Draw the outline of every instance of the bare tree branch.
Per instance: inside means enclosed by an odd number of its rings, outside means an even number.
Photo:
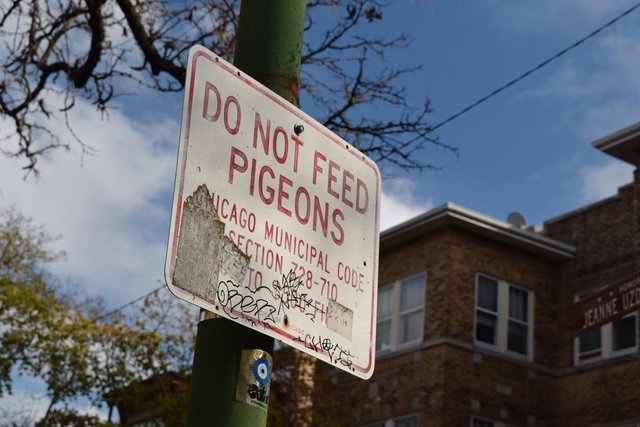
[[[25,171],[37,173],[36,160],[54,148],[70,148],[72,143],[80,147],[84,154],[93,150],[74,134],[69,113],[76,105],[76,97],[89,100],[101,114],[107,113],[115,98],[124,95],[131,82],[163,92],[183,91],[188,49],[195,44],[203,44],[229,60],[234,50],[240,0],[20,0],[0,0],[0,51],[4,54],[0,78],[0,116],[5,117],[8,128],[0,129],[0,153],[26,160]],[[390,5],[377,0],[313,0],[308,2],[300,87],[303,106],[311,104],[319,120],[377,161],[412,169],[433,168],[437,165],[422,162],[415,154],[416,150],[429,146],[438,146],[457,155],[457,149],[439,141],[429,124],[430,104],[428,100],[416,108],[408,100],[403,81],[417,71],[417,67],[394,67],[385,65],[388,52],[407,47],[411,40],[405,33],[387,38],[376,35],[375,26],[384,21],[384,9]],[[70,132],[72,141],[63,138],[51,129],[61,114]]]

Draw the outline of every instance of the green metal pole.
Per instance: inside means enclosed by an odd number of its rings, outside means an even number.
[[[298,80],[300,67],[302,39],[306,4],[304,0],[242,0],[240,18],[233,64],[293,104],[298,105]]]
[[[265,426],[267,413],[264,409],[236,400],[236,391],[242,368],[242,350],[259,349],[271,354],[273,350],[273,338],[250,329],[224,318],[211,318],[200,321],[198,328],[189,399],[188,418],[188,426],[199,427],[252,427]]]
[[[209,312],[198,326],[188,408],[188,427],[262,427],[266,425],[267,411],[263,408],[240,401],[236,396],[238,385],[242,383],[242,375],[251,369],[245,357],[249,350],[262,351],[270,355],[273,353],[274,339],[224,318],[209,318]],[[241,4],[240,20],[236,42],[234,65],[292,103],[298,105],[298,79],[300,66],[302,38],[306,8],[305,0],[243,0]]]

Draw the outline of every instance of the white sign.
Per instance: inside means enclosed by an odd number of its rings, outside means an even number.
[[[190,50],[165,276],[171,291],[178,297],[273,337],[362,378],[369,378],[374,370],[379,227],[380,173],[375,163],[303,112],[203,47],[197,46]]]

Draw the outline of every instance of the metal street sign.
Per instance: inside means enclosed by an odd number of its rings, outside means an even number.
[[[625,316],[627,314],[640,309],[640,271],[586,298],[575,303],[573,313],[573,329],[575,335],[579,335],[585,332],[596,328]]]
[[[190,50],[165,276],[170,289],[178,297],[273,337],[362,378],[370,378],[374,369],[379,226],[380,174],[374,162],[300,110],[203,47],[197,46]]]

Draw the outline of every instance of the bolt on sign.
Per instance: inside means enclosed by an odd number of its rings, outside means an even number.
[[[640,271],[622,280],[617,282],[594,294],[575,303],[573,311],[573,326],[574,334],[578,335],[611,322],[640,309]]]
[[[374,162],[312,118],[233,66],[200,45],[190,50],[165,275],[169,288],[178,297],[278,339],[361,378],[370,378],[374,369],[379,226],[380,174]]]

